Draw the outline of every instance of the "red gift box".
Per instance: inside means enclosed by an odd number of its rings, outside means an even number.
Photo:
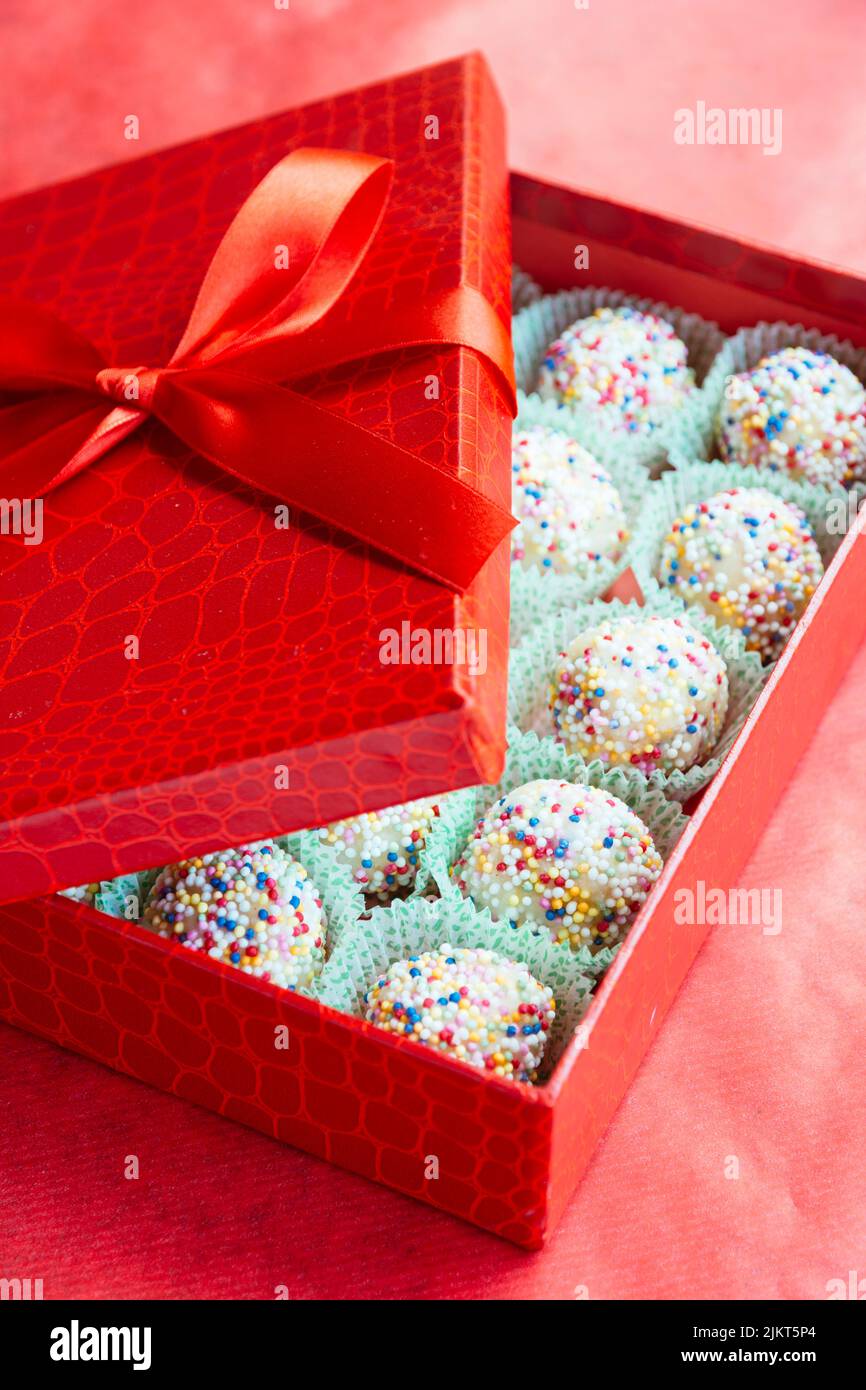
[[[533,1248],[548,1236],[655,1034],[709,927],[676,923],[675,893],[703,882],[726,890],[736,879],[865,630],[866,542],[862,515],[844,541],[724,766],[710,786],[549,1083],[539,1087],[522,1086],[485,1075],[303,998],[242,977],[236,972],[57,896],[9,904],[0,911],[0,1017],[462,1217]],[[574,247],[590,243],[593,280],[679,304],[734,329],[762,317],[798,319],[866,344],[866,280],[580,193],[517,176],[512,181],[516,260],[550,290],[574,282]],[[289,1051],[274,1051],[274,1029],[282,1024],[290,1031]],[[428,1179],[430,1155],[438,1158],[438,1179]]]
[[[2,899],[21,897],[316,823],[497,775],[504,751],[508,544],[503,541],[464,592],[456,594],[330,526],[292,513],[288,528],[276,527],[273,502],[183,446],[162,424],[152,421],[47,496],[42,544],[4,541],[0,590],[0,715]],[[510,251],[502,110],[485,63],[474,55],[14,199],[0,208],[0,292],[45,307],[98,346],[123,386],[127,366],[165,363],[179,342],[211,257],[243,203],[286,152],[325,147],[390,157],[395,171],[382,222],[354,279],[325,318],[330,345],[361,341],[429,304],[431,317],[459,290],[486,302],[508,352]],[[490,359],[451,340],[320,369],[297,385],[305,399],[399,447],[509,509],[509,395]],[[437,664],[382,664],[381,633],[404,631],[483,633],[483,658]],[[386,500],[369,488],[370,515],[385,501],[401,510],[413,489],[412,458]],[[458,556],[466,540],[455,514],[449,544]],[[302,343],[301,362],[316,362],[316,334]],[[309,471],[322,467],[321,493],[330,485],[312,439]],[[345,501],[331,484],[330,506]],[[235,271],[228,253],[220,274]]]

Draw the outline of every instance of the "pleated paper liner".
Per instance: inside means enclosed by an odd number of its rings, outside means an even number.
[[[352,927],[365,909],[364,899],[352,877],[351,870],[337,858],[330,847],[321,843],[315,830],[305,830],[277,838],[275,842],[305,867],[322,900],[327,922],[327,954],[332,951],[344,933]]]
[[[629,532],[629,539],[620,558],[616,561],[605,558],[564,574],[516,562],[511,565],[511,616],[510,641],[515,644],[533,627],[540,613],[546,613],[601,597],[630,564],[630,540],[636,528],[644,500],[651,485],[646,469],[626,458],[614,458],[603,465],[609,473],[622,501]],[[539,412],[531,403],[523,400],[512,430],[515,436],[541,422],[567,435],[563,421],[548,422],[536,418]]]
[[[551,988],[556,1004],[556,1013],[539,1073],[539,1082],[548,1077],[587,1009],[597,977],[609,965],[614,953],[608,950],[593,958],[587,950],[574,951],[555,945],[548,937],[535,935],[527,928],[516,928],[492,920],[488,912],[478,912],[470,902],[461,897],[444,900],[413,899],[395,902],[390,908],[377,908],[340,939],[316,984],[315,994],[319,1001],[342,1012],[363,1018],[365,993],[395,961],[443,947],[491,949],[509,960],[524,963],[539,982]]]
[[[542,291],[540,287],[529,274],[516,265],[512,265],[512,279],[511,296],[512,314],[516,314],[519,310],[536,301],[541,297]]]
[[[580,605],[539,622],[510,655],[508,717],[522,731],[534,730],[540,737],[556,737],[548,701],[559,655],[579,632],[605,620],[613,622],[622,617],[686,617],[697,630],[711,642],[726,663],[729,688],[728,708],[722,731],[709,757],[687,770],[642,772],[639,768],[624,764],[619,770],[638,787],[656,788],[682,804],[707,786],[731,748],[770,673],[771,667],[763,666],[757,653],[747,651],[740,631],[717,624],[703,610],[685,605],[679,597],[657,588],[647,593],[644,606],[615,600]],[[584,782],[605,772],[608,765],[599,759],[583,762],[584,772],[579,779]]]
[[[511,726],[509,730],[509,744],[503,777],[497,785],[470,788],[454,794],[433,828],[420,858],[416,895],[438,892],[444,900],[462,900],[462,895],[450,876],[450,870],[471,838],[477,822],[500,797],[533,780],[547,778],[587,784],[610,792],[628,805],[646,825],[662,858],[667,859],[688,822],[679,803],[669,798],[659,786],[651,786],[619,769],[602,770],[599,764],[587,766],[569,753],[556,740]]]
[[[122,875],[113,880],[99,881],[98,889],[94,895],[93,904],[96,909],[108,916],[127,921],[139,921],[149,892],[158,875],[159,870],[150,870],[146,872]],[[61,891],[61,896],[71,897],[75,901],[78,890],[73,888]]]
[[[725,336],[716,323],[666,304],[603,288],[584,288],[546,296],[522,309],[514,319],[513,332],[519,408],[529,413],[534,423],[545,423],[569,432],[605,466],[619,460],[639,465],[655,475],[668,463],[668,431],[673,418],[687,410],[690,418],[690,436],[696,433],[710,443],[714,418],[712,402],[705,398],[703,383],[725,342]],[[551,343],[571,324],[605,306],[615,308],[626,306],[666,319],[687,347],[688,363],[695,375],[697,386],[680,411],[674,409],[660,427],[647,434],[630,434],[605,423],[601,410],[543,399],[536,392],[539,369]]]
[[[288,836],[276,837],[270,842],[280,846],[306,869],[322,903],[326,921],[326,945],[329,953],[349,929],[354,926],[365,909],[364,899],[358,892],[348,869],[338,861],[328,847],[321,846],[314,831],[301,831]],[[102,883],[94,901],[96,909],[119,920],[143,923],[141,919],[148,895],[160,871],[150,870],[139,874],[127,875]],[[310,989],[298,993],[312,993]]]
[[[298,850],[295,856],[300,859],[302,854],[318,865],[326,865],[332,862],[342,866],[342,871],[352,883],[354,893],[360,898],[361,906],[357,916],[365,915],[374,909],[392,905],[395,900],[404,900],[413,896],[416,890],[414,882],[398,887],[384,899],[380,899],[376,893],[365,893],[363,887],[353,878],[353,872],[340,857],[340,848],[337,843],[329,844],[319,838],[320,831],[328,826],[298,832]],[[446,802],[461,795],[460,790],[418,799],[417,800],[438,806],[441,815]],[[382,810],[401,810],[414,803],[395,803],[392,807],[382,808]],[[438,823],[438,817],[433,820],[434,825]],[[350,920],[347,911],[346,920]]]
[[[666,472],[649,490],[630,548],[632,566],[639,583],[650,588],[658,582],[657,570],[663,543],[672,523],[690,503],[702,501],[719,492],[739,488],[762,488],[803,510],[812,530],[825,568],[838,550],[850,523],[849,494],[842,486],[822,487],[785,478],[769,470],[716,462],[682,463],[676,470]]]
[[[801,347],[830,354],[848,368],[866,387],[866,349],[856,347],[852,343],[797,324],[762,322],[753,327],[742,328],[724,342],[707,372],[703,387],[703,396],[709,419],[708,430],[703,410],[698,417],[688,410],[671,421],[669,433],[669,461],[676,467],[686,466],[696,460],[708,460],[719,457],[719,416],[723,403],[726,382],[730,376],[751,370],[766,356],[787,347]],[[761,472],[775,474],[776,470],[762,468]],[[777,476],[787,477],[785,470],[779,470]]]

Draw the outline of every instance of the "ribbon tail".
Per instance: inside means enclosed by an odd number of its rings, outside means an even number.
[[[99,350],[45,307],[28,301],[18,301],[3,297],[0,301],[0,388],[16,391],[43,391],[68,388],[91,389],[95,373],[106,364]]]
[[[190,447],[246,483],[352,535],[410,568],[456,591],[463,593],[492,553],[516,524],[510,513],[459,478],[289,390],[213,368],[163,374],[154,394],[153,413]]]
[[[87,459],[74,468],[73,462],[87,440],[93,438],[106,416],[105,404],[96,399],[72,391],[24,400],[0,410],[0,489],[5,497],[40,498],[85,466]]]

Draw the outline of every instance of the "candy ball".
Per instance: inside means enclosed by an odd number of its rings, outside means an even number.
[[[231,965],[249,974],[291,990],[305,990],[323,968],[326,928],[321,900],[304,867],[274,844],[264,843],[181,861],[162,870],[152,886],[142,924],[159,934]]]
[[[576,441],[557,431],[540,426],[515,434],[512,449],[512,505],[519,524],[512,533],[512,559],[525,567],[562,574],[589,573],[604,559],[615,561],[621,557],[629,536],[622,500],[608,472]]]
[[[99,881],[62,890],[60,895],[75,901],[85,903],[90,906],[95,906],[96,897],[102,890],[102,884]]]
[[[560,656],[551,689],[550,709],[554,734],[570,753],[611,766],[632,765],[644,772],[685,770],[706,759],[722,731],[728,703],[728,684],[726,663],[713,645],[685,618],[625,616],[607,620],[579,632]]]
[[[542,397],[597,411],[606,427],[629,434],[647,435],[658,429],[672,412],[681,408],[695,387],[694,375],[687,362],[687,348],[668,321],[629,307],[604,307],[570,325],[548,348],[539,372],[538,391]]]
[[[866,479],[866,390],[852,371],[828,354],[801,347],[788,347],[763,358],[754,369],[728,378],[717,425],[722,456],[728,461],[765,468],[819,485],[848,484]]]
[[[621,940],[663,867],[647,826],[621,800],[607,792],[590,786],[542,778],[517,788],[500,798],[478,822],[473,837],[450,872],[459,889],[481,909],[488,908],[494,919],[547,931],[554,942],[597,950]]]
[[[439,814],[438,802],[418,800],[349,818],[321,828],[318,833],[321,841],[333,848],[338,859],[349,868],[360,891],[385,902],[414,884],[421,852],[432,824]]]
[[[673,522],[662,547],[657,578],[689,603],[700,605],[718,621],[741,630],[747,646],[767,661],[777,659],[823,574],[823,563],[804,512],[764,489],[733,489],[690,504]]]
[[[365,1019],[389,1031],[409,1037],[472,1066],[510,1080],[535,1081],[556,1009],[551,988],[540,984],[525,965],[514,962],[488,949],[454,948],[445,943],[436,951],[425,952],[391,964],[366,994]]]

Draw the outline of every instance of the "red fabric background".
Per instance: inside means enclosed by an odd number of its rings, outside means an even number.
[[[741,882],[782,889],[784,925],[776,937],[748,927],[715,930],[548,1250],[528,1256],[455,1221],[3,1026],[0,1035],[0,1276],[43,1278],[46,1296],[271,1298],[282,1284],[292,1297],[597,1298],[826,1298],[828,1280],[866,1277],[866,1167],[864,1163],[866,974],[862,810],[866,800],[866,650],[844,684]],[[5,145],[1,195],[473,47],[485,50],[509,106],[514,165],[866,270],[866,110],[862,98],[866,11],[857,0],[667,0],[591,0],[585,12],[568,0],[353,0],[291,0],[288,12],[265,0],[155,0],[132,13],[103,0],[42,7],[6,0],[0,12],[0,47],[8,79],[0,85],[0,121]],[[776,159],[753,148],[679,148],[672,141],[672,111],[703,98],[709,105],[783,108],[783,151]],[[121,138],[127,114],[141,118],[139,145]],[[123,1178],[125,1157],[141,1162],[138,1181]]]

